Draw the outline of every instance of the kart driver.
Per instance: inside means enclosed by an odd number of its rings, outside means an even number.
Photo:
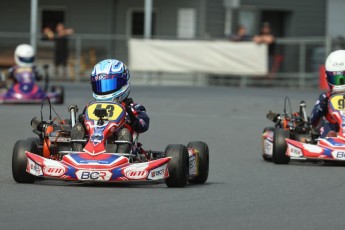
[[[331,95],[335,93],[345,93],[345,50],[338,50],[333,52],[327,57],[325,65],[326,73],[326,77],[330,90],[327,92],[320,95],[311,113],[311,122],[313,130],[320,130],[320,137],[322,138],[327,136],[330,137],[335,137],[337,132],[339,128],[335,120],[331,116],[328,112],[328,102]]]
[[[142,133],[147,131],[149,127],[149,119],[144,106],[133,102],[133,99],[128,97],[130,92],[130,74],[128,69],[125,64],[120,61],[113,59],[106,59],[95,65],[91,74],[91,81],[93,96],[96,101],[107,101],[112,102],[114,101],[122,104],[125,108],[127,113],[126,116],[126,123],[124,127],[118,131],[116,135],[113,139],[118,140],[132,142],[134,133]],[[72,130],[72,139],[82,139],[85,135],[85,129],[83,123],[85,110],[79,117],[79,123],[78,121]],[[118,146],[111,144],[111,140],[108,140],[107,148],[107,152],[129,153],[131,145],[129,144],[118,144]],[[78,149],[79,152],[82,149]]]
[[[8,79],[13,81],[14,83],[25,84],[33,84],[36,80],[40,80],[41,78],[36,70],[36,67],[34,66],[35,58],[35,52],[32,46],[27,44],[22,44],[17,46],[14,53],[14,57],[16,65],[15,66],[10,68],[9,70]],[[17,73],[22,73],[20,72],[24,72],[33,73],[31,74],[24,74],[20,75]]]

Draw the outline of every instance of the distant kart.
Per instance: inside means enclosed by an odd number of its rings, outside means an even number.
[[[41,103],[44,98],[48,97],[52,103],[59,104],[64,104],[64,88],[61,86],[52,86],[48,92],[48,81],[49,81],[48,77],[47,67],[45,67],[45,85],[43,90],[34,81],[29,79],[34,78],[33,73],[25,68],[17,74],[16,78],[18,79],[18,82],[13,85],[8,89],[2,89],[0,92],[0,104],[22,104]]]
[[[182,187],[188,183],[205,183],[208,177],[209,161],[209,152],[207,144],[199,141],[190,143],[186,146],[178,144],[168,145],[164,152],[156,151],[146,151],[142,148],[142,144],[138,142],[138,134],[133,134],[134,143],[117,140],[110,140],[122,126],[126,126],[125,121],[126,111],[121,104],[113,102],[92,102],[86,107],[84,124],[89,135],[84,139],[72,139],[71,130],[75,126],[77,106],[69,106],[70,120],[62,121],[55,125],[50,117],[49,121],[43,121],[35,118],[30,122],[39,138],[32,138],[17,141],[13,149],[12,170],[14,180],[19,183],[33,183],[37,177],[52,178],[67,181],[102,182],[121,182],[165,180],[167,187]],[[117,153],[107,151],[112,145],[131,144],[131,153]]]
[[[267,117],[275,123],[275,127],[266,127],[263,131],[262,139],[263,137],[263,151],[262,155],[264,160],[268,161],[272,160],[275,164],[288,164],[290,159],[297,160],[323,161],[328,162],[345,161],[345,94],[334,94],[329,98],[328,108],[330,115],[336,120],[339,127],[339,131],[335,137],[318,138],[319,134],[312,130],[309,120],[306,114],[305,103],[302,101],[300,105],[300,112],[293,113],[289,113],[284,112],[282,115],[269,112]]]

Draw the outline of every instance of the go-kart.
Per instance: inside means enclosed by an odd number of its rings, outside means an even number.
[[[17,141],[14,146],[12,161],[12,171],[14,180],[19,183],[33,183],[37,177],[60,179],[66,181],[99,182],[123,182],[164,180],[168,187],[182,187],[188,183],[205,183],[208,177],[209,161],[209,150],[207,144],[201,141],[191,142],[186,146],[179,144],[168,145],[164,151],[146,151],[142,148],[142,144],[138,142],[138,134],[133,132],[133,142],[112,139],[120,129],[127,126],[125,121],[126,111],[123,105],[115,102],[92,102],[85,108],[84,123],[88,135],[81,139],[75,139],[71,132],[76,127],[78,106],[69,106],[70,119],[55,121],[51,119],[51,113],[48,121],[43,121],[41,108],[41,119],[33,118],[31,122],[32,130],[40,137]],[[109,145],[120,145],[129,144],[131,149],[129,153],[107,152]]]
[[[44,66],[45,74],[44,88],[43,89],[34,82],[35,75],[31,68],[18,68],[16,75],[16,82],[7,88],[6,79],[2,79],[2,86],[6,86],[0,91],[0,104],[22,104],[41,103],[44,98],[48,97],[52,103],[63,104],[64,100],[64,88],[61,86],[52,86],[48,92],[48,83],[49,79],[48,72],[48,65]]]
[[[305,103],[301,101],[300,108],[300,112],[292,113],[289,114],[285,112],[282,115],[269,112],[267,117],[275,123],[275,127],[266,127],[263,132],[263,146],[263,153],[262,155],[264,160],[271,160],[277,164],[288,164],[290,159],[297,160],[323,161],[326,162],[345,161],[345,94],[334,94],[329,98],[328,109],[330,115],[335,119],[339,129],[336,135],[323,138],[318,138],[319,134],[312,129],[308,118],[306,114]]]

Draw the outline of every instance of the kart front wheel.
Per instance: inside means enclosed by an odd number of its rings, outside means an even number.
[[[35,181],[35,177],[32,175],[26,172],[27,162],[27,157],[24,151],[28,151],[36,154],[37,150],[37,146],[35,142],[34,141],[26,140],[20,140],[15,143],[13,150],[12,161],[12,173],[14,180],[18,183],[32,183]]]
[[[273,146],[272,161],[276,164],[288,164],[290,160],[290,157],[286,155],[287,145],[286,140],[284,139],[289,138],[290,134],[291,133],[287,130],[282,129],[280,128],[276,128],[274,132],[273,141]]]
[[[169,176],[169,177],[165,179],[165,182],[168,187],[184,187],[187,183],[189,172],[189,166],[188,168],[189,162],[189,157],[187,148],[183,145],[168,145],[165,151],[165,157],[171,157],[171,159],[168,164]]]
[[[202,184],[206,182],[208,177],[209,169],[209,149],[207,144],[203,142],[199,141],[195,142],[192,142],[188,143],[187,148],[192,148],[198,151],[198,169],[199,175],[193,178],[188,180],[190,184],[191,183]]]

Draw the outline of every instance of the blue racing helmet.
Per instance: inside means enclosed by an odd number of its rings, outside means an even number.
[[[91,76],[91,81],[93,96],[97,101],[121,101],[127,97],[130,91],[130,75],[128,70],[125,64],[120,61],[113,59],[107,59],[100,62],[94,66]]]

